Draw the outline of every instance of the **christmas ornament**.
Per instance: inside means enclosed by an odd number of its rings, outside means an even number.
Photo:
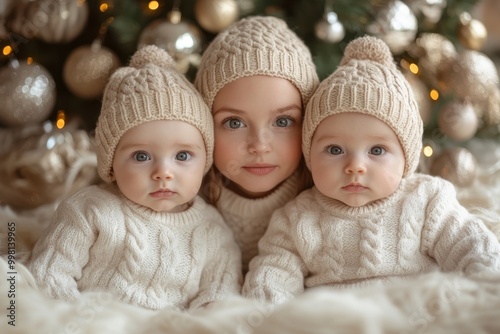
[[[447,7],[447,0],[407,0],[406,2],[415,15],[422,15],[426,21],[432,24],[436,24],[441,18],[443,10]]]
[[[103,23],[100,28],[99,35],[90,46],[81,46],[73,50],[67,58],[63,68],[63,78],[69,90],[75,95],[84,99],[91,99],[99,97],[103,92],[109,77],[120,65],[120,61],[117,55],[113,51],[101,45],[109,25],[113,21],[113,17]]]
[[[167,20],[162,19],[151,22],[142,32],[139,38],[138,49],[146,45],[155,45],[167,51],[177,63],[178,70],[182,73],[186,73],[191,59],[190,55],[200,53],[202,46],[203,36],[200,30],[193,24],[186,20],[181,20],[181,12],[175,9],[167,14]]]
[[[332,11],[327,11],[324,15],[322,19],[315,24],[315,33],[317,38],[325,42],[330,43],[335,43],[340,42],[344,38],[345,34],[344,26],[342,24],[338,19],[338,17],[336,13]]]
[[[418,105],[420,114],[424,125],[426,125],[429,123],[431,116],[431,101],[429,97],[429,91],[425,83],[421,80],[415,75],[408,71],[404,71],[404,75],[411,87]]]
[[[194,10],[195,17],[199,25],[208,32],[217,33],[224,29],[237,20],[239,16],[239,12],[238,3],[234,0],[196,0]]]
[[[0,39],[7,39],[8,37],[8,33],[5,27],[6,19],[10,14],[13,8],[14,3],[13,0],[4,0],[0,1]]]
[[[482,1],[477,1],[471,11],[472,17],[480,21],[484,25],[487,32],[487,36],[486,40],[481,49],[485,54],[493,54],[500,49],[500,26],[499,22],[500,8],[500,1],[496,0],[480,0]]]
[[[460,147],[444,149],[433,161],[430,167],[430,174],[432,175],[441,177],[451,182],[456,186],[463,187],[471,185],[476,176],[477,170],[477,163],[475,158],[467,149]]]
[[[35,1],[30,1],[18,2],[15,15],[10,25],[12,31],[27,38],[38,38],[43,41],[49,43],[65,43],[71,41],[82,32],[87,22],[89,12],[86,0],[39,0]]]
[[[95,182],[97,178],[96,166],[97,162],[92,140],[84,130],[58,130],[46,122],[43,127],[41,124],[32,125],[30,131],[24,128],[11,133],[13,145],[0,154],[1,161],[0,168],[0,201],[15,208],[30,209],[45,204],[50,203],[67,196],[78,190]],[[17,135],[20,131],[24,136]]]
[[[440,110],[438,118],[438,126],[442,133],[443,133],[451,139],[455,141],[465,141],[473,138],[477,131],[478,125],[478,117],[472,105],[466,102],[452,101],[449,102]]]
[[[385,41],[393,54],[400,54],[414,41],[417,32],[418,24],[417,20],[414,14],[406,4],[398,0],[383,1],[381,5],[374,6],[376,13],[375,20],[367,26],[366,30],[368,34],[375,36]]]
[[[480,50],[487,38],[487,31],[484,25],[479,20],[473,19],[469,13],[465,12],[460,15],[459,20],[459,24],[457,29],[457,33],[460,43],[465,47],[469,49],[476,50]]]
[[[457,52],[452,42],[440,34],[434,33],[422,33],[408,49],[408,52],[413,58],[418,59],[418,64],[423,77],[434,87],[440,87],[442,73],[447,71],[451,67],[457,56]]]
[[[13,60],[10,64],[0,70],[0,122],[8,126],[18,126],[23,124],[43,121],[49,116],[55,104],[56,98],[56,91],[55,83],[50,73],[42,66],[36,63],[30,65]]]
[[[483,114],[483,118],[487,126],[496,126],[500,125],[500,89],[498,88],[492,91],[486,102],[485,109]]]
[[[485,55],[477,51],[471,50],[463,50],[454,60],[451,67],[447,71],[442,73],[441,81],[445,90],[449,92],[453,92],[460,100],[468,100],[473,103],[486,101],[491,93],[498,85],[499,79],[495,64]]]

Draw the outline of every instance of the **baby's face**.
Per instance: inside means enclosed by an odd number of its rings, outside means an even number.
[[[241,78],[228,84],[221,89],[215,98],[213,106],[215,139],[214,158],[214,163],[217,168],[231,183],[230,187],[240,195],[250,198],[262,197],[271,192],[280,184],[294,173],[298,167],[302,157],[301,144],[302,112],[301,96],[298,90],[292,83],[285,79],[267,76],[253,76]]]
[[[132,201],[157,211],[166,212],[177,212],[185,210],[190,202],[198,192],[203,178],[206,159],[206,153],[203,138],[197,128],[185,122],[179,121],[158,120],[140,124],[127,131],[120,140],[115,151],[113,162],[113,173],[118,186],[122,193]]]
[[[405,163],[404,152],[396,135],[388,125],[373,116],[350,112],[330,116],[323,120],[317,128],[312,140],[311,151],[311,170],[314,182],[319,191],[329,197],[340,201],[350,206],[359,207],[391,195],[398,187],[403,175]]]

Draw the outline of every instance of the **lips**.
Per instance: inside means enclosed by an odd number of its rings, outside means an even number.
[[[272,165],[251,165],[247,166],[243,166],[242,168],[248,172],[252,174],[262,176],[262,175],[266,175],[274,171],[277,167],[278,166]]]
[[[168,189],[163,189],[161,190],[160,190],[150,193],[150,196],[156,199],[168,199],[173,197],[176,193]]]
[[[357,183],[351,183],[341,188],[344,190],[348,192],[357,193],[361,192],[367,189],[367,187]]]

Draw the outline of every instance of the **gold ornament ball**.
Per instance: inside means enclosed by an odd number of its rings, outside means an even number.
[[[486,28],[481,21],[474,19],[467,13],[463,13],[460,17],[458,28],[458,37],[461,44],[466,48],[474,50],[480,50],[484,44],[487,38],[488,34]]]
[[[452,92],[461,100],[469,100],[474,103],[479,103],[485,101],[498,84],[499,78],[496,67],[492,60],[483,53],[473,50],[464,50],[454,59],[452,66],[442,73],[441,79],[446,92]]]
[[[467,149],[460,147],[455,147],[446,149],[438,155],[432,163],[429,171],[431,175],[442,177],[457,186],[462,187],[468,186],[472,184],[476,176],[477,170],[477,163],[475,158]]]
[[[71,41],[77,37],[84,29],[88,19],[89,13],[88,3],[84,0],[39,0],[35,1],[19,1],[12,20],[8,23],[12,31],[27,38],[38,38],[47,43],[66,43]]]
[[[423,124],[426,125],[429,123],[431,116],[431,110],[432,104],[429,95],[429,90],[422,80],[415,75],[408,71],[403,73],[411,87],[413,92],[419,108],[419,112],[422,119]]]
[[[465,141],[473,138],[477,131],[479,122],[477,115],[472,105],[468,103],[456,101],[449,102],[440,110],[438,118],[438,126],[442,133],[443,133],[451,139],[455,141]]]
[[[42,66],[34,62],[29,65],[25,62],[12,61],[8,66],[0,69],[0,122],[8,126],[19,126],[31,123],[36,123],[46,120],[52,111],[56,101],[56,88],[55,83],[50,73]]]
[[[237,1],[233,0],[196,0],[194,10],[195,18],[201,27],[211,33],[217,33],[224,29],[237,20],[239,16],[239,9]]]
[[[68,88],[74,95],[83,99],[92,99],[100,97],[103,92],[109,77],[120,65],[120,61],[116,54],[109,49],[101,45],[100,42],[95,42],[91,45],[87,46],[81,46],[73,50],[68,57],[63,68],[63,79]]]

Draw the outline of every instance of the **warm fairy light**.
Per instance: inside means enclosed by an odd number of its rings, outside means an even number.
[[[12,47],[11,47],[8,45],[4,47],[2,52],[4,53],[2,54],[6,56],[12,53]]]
[[[409,66],[409,70],[414,74],[418,74],[419,70],[418,64],[417,66],[415,63],[411,63]]]
[[[100,11],[104,13],[105,12],[109,9],[109,5],[105,2],[103,2],[102,4],[101,2],[100,8],[99,6]]]
[[[148,4],[148,8],[153,11],[158,9],[159,7],[159,2],[157,1],[150,1]]]
[[[439,92],[437,90],[433,89],[432,89],[429,94],[431,99],[435,101],[437,101],[439,98]]]
[[[423,154],[427,157],[431,157],[433,154],[433,150],[431,146],[425,146],[423,149]]]
[[[65,114],[63,110],[59,110],[57,115],[56,126],[58,129],[62,129],[65,125]]]

